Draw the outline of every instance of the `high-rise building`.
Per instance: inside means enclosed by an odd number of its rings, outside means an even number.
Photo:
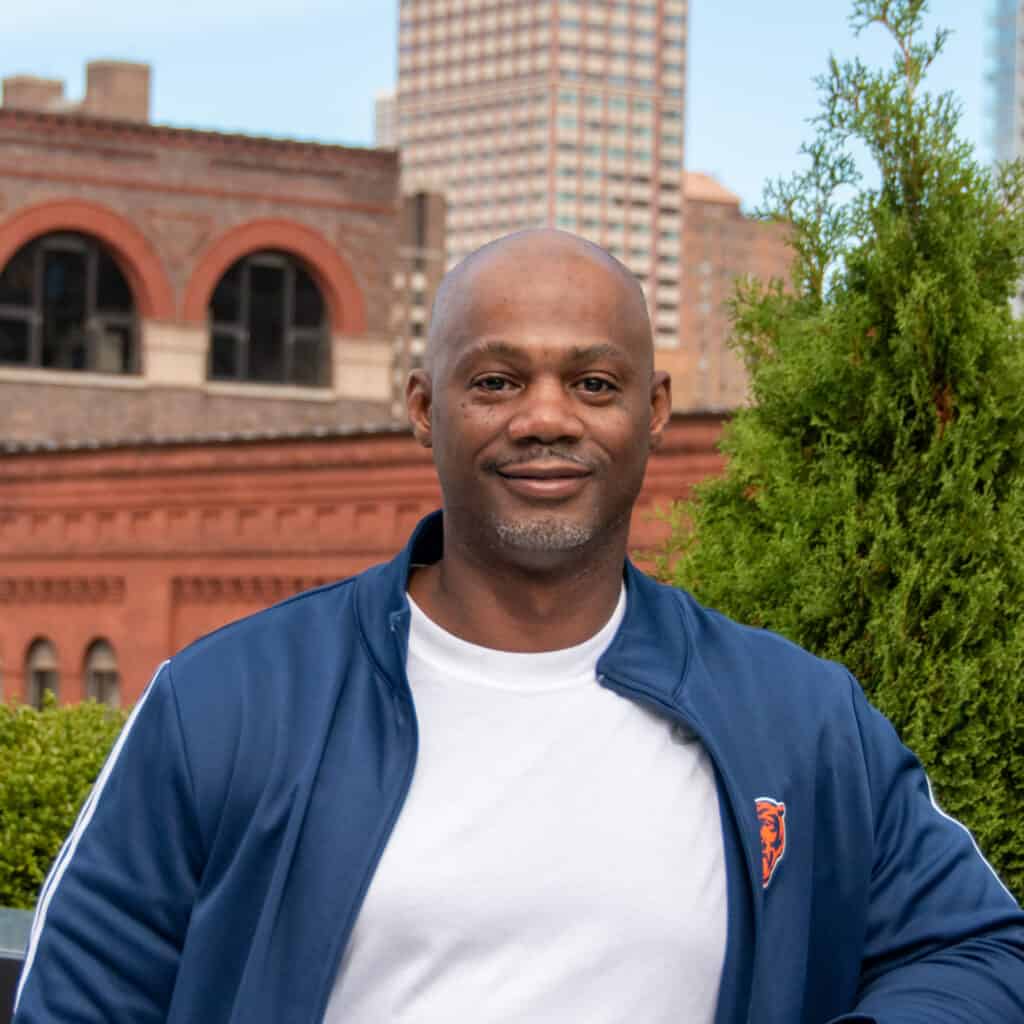
[[[445,204],[443,196],[436,193],[416,192],[403,196],[400,220],[399,249],[393,279],[395,296],[392,316],[394,335],[392,365],[392,391],[393,413],[399,421],[405,418],[405,385],[410,371],[423,365],[427,332],[433,299],[445,272]]]
[[[377,95],[375,99],[374,110],[374,146],[382,148],[393,148],[397,147],[396,98],[394,92],[384,92]]]
[[[1024,156],[1024,0],[996,0],[990,24],[992,65],[987,77],[991,92],[991,105],[990,142],[995,160],[1003,162]],[[1021,280],[1012,304],[1013,310],[1018,317],[1024,316],[1024,280]]]
[[[401,0],[399,39],[399,130],[404,191],[442,191],[448,200],[447,249],[449,265],[492,238],[522,227],[550,225],[568,229],[600,243],[628,265],[645,287],[658,346],[674,349],[679,343],[687,0]]]
[[[1003,162],[1024,154],[1024,0],[996,0],[994,15],[991,22],[993,65],[988,77],[992,92],[992,110],[991,141],[995,158]]]
[[[740,356],[728,346],[732,328],[729,304],[735,295],[736,279],[752,277],[767,282],[775,279],[789,282],[793,254],[788,244],[790,232],[786,225],[745,215],[739,198],[710,175],[689,171],[685,176],[681,332],[680,350],[661,353],[661,367],[672,372],[674,405],[677,409],[713,411],[731,410],[748,402],[748,377]]]

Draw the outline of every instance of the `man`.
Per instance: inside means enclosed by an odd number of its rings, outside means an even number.
[[[16,1021],[330,1022],[540,1021],[819,1024],[832,1020],[905,1024],[1024,1021],[1024,918],[963,830],[934,807],[922,770],[843,668],[818,660],[772,634],[740,627],[637,572],[625,559],[630,512],[670,411],[669,380],[653,368],[650,329],[642,293],[629,273],[599,248],[562,232],[528,231],[492,243],[463,262],[442,284],[430,330],[427,365],[410,379],[407,402],[415,436],[433,450],[444,496],[443,515],[427,519],[395,562],[287,602],[202,639],[161,667],[121,737],[42,891],[23,974]]]

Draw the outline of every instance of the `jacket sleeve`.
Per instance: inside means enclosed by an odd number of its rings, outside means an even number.
[[[899,741],[891,724],[866,701],[858,684],[851,679],[874,807],[875,845],[860,992],[856,1012],[839,1019],[876,1021],[880,1024],[1008,1024],[1024,1021],[1024,915],[981,854],[969,832],[936,806],[928,780],[917,758]]]
[[[157,672],[124,727],[40,892],[16,999],[14,1024],[54,1024],[67,1021],[144,1024],[166,1020],[179,958],[201,870],[202,848],[194,806],[192,784],[168,662]]]

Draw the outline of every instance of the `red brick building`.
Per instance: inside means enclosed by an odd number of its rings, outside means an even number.
[[[5,497],[0,513],[0,691],[5,699],[38,700],[41,689],[53,688],[62,702],[93,696],[131,704],[156,665],[179,647],[222,624],[309,587],[350,574],[394,554],[420,517],[438,505],[439,491],[429,456],[406,432],[395,428],[364,433],[340,431],[321,437],[108,446],[91,450],[23,449],[0,458],[0,489]],[[632,546],[640,554],[656,547],[666,528],[653,514],[722,465],[715,446],[721,429],[720,417],[674,417],[661,451],[652,458],[633,523]]]
[[[658,363],[673,374],[673,406],[679,410],[721,411],[734,409],[748,401],[747,374],[739,358],[728,345],[732,327],[727,303],[733,298],[736,279],[749,275],[766,282],[775,279],[789,281],[793,253],[787,243],[786,226],[762,221],[741,212],[740,199],[711,176],[690,171],[685,175],[684,200],[680,336],[679,349],[658,351]]]
[[[302,430],[390,419],[393,279],[401,225],[397,154],[393,152],[170,128],[148,124],[149,69],[144,65],[101,62],[89,66],[87,95],[79,108],[67,109],[59,82],[23,77],[5,80],[0,117],[0,440],[23,441],[209,436],[224,432]]]

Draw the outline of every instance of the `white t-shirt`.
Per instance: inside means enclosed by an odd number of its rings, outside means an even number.
[[[726,880],[717,794],[709,757],[697,741],[680,737],[667,721],[597,684],[595,666],[625,614],[625,591],[610,622],[590,640],[572,648],[535,654],[501,652],[467,643],[437,626],[413,602],[407,668],[419,722],[420,746],[413,783],[359,914],[326,1011],[326,1024],[436,1024],[466,1021],[491,1024],[585,1021],[589,1024],[712,1024],[726,941]]]

